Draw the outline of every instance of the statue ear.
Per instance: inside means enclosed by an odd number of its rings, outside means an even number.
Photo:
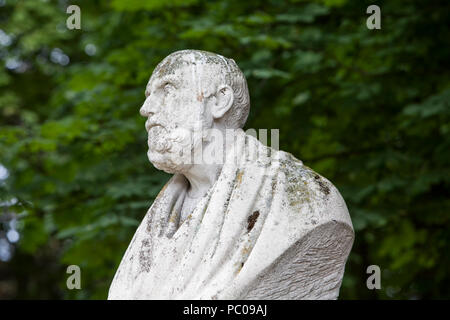
[[[229,110],[233,104],[234,98],[233,91],[230,86],[226,85],[223,85],[219,87],[215,96],[216,98],[215,103],[212,108],[212,115],[214,119],[218,119],[222,117]]]

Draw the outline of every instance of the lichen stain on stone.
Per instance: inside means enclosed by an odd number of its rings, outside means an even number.
[[[164,60],[155,68],[155,72],[160,77],[168,75],[174,74],[176,70],[185,65],[187,65],[187,62],[180,59],[175,59],[171,58],[171,59]]]
[[[287,184],[286,189],[288,196],[290,206],[296,207],[301,206],[305,203],[308,203],[312,201],[311,188],[308,184],[308,181],[306,180],[301,181],[301,177],[292,175],[287,177]]]
[[[316,182],[319,186],[321,191],[326,195],[329,195],[330,193],[330,189],[325,182],[321,179],[319,175],[315,175],[314,178]]]
[[[148,272],[150,271],[151,261],[151,247],[150,240],[148,239],[144,239],[141,244],[141,249],[139,252],[139,263],[143,271]]]
[[[247,228],[247,232],[250,232],[253,228],[260,214],[258,210],[254,212],[253,213],[253,214],[249,216],[247,220],[248,224]]]
[[[210,52],[198,50],[183,50],[170,55],[167,57],[156,66],[154,73],[159,77],[175,74],[176,70],[184,66],[201,64],[208,65],[224,65],[224,58]],[[225,76],[230,77],[235,75],[235,71],[231,71]]]
[[[291,161],[291,162],[282,160],[280,164],[282,171],[285,175],[286,183],[285,188],[290,206],[295,207],[300,210],[304,205],[311,207],[311,204],[319,200],[319,194],[316,192],[317,188],[312,184],[317,184],[321,192],[327,195],[330,193],[330,189],[325,181],[321,180],[319,175],[299,161]]]
[[[242,182],[242,177],[244,172],[241,170],[240,170],[237,175],[236,178],[236,187],[240,185]]]

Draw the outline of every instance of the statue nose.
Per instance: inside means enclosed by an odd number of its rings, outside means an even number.
[[[156,113],[155,103],[150,101],[150,97],[148,97],[140,109],[140,114],[144,117],[149,117]]]

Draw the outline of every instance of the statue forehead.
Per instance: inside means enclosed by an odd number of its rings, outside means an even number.
[[[183,50],[171,54],[162,60],[155,69],[149,81],[149,82],[153,79],[159,79],[168,76],[173,76],[183,74],[187,71],[192,72],[191,68],[201,69],[205,67],[209,69],[220,69],[227,65],[226,58],[220,55],[206,51],[194,50]]]

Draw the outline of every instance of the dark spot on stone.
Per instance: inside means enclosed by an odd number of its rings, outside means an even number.
[[[139,252],[139,263],[142,271],[148,272],[150,271],[151,261],[151,243],[149,239],[144,239],[141,243],[141,248]]]
[[[321,191],[326,195],[328,195],[330,193],[330,189],[324,181],[317,175],[314,176],[314,177],[316,181],[319,186]]]
[[[247,220],[248,224],[247,228],[247,232],[250,232],[253,228],[259,216],[259,211],[254,211],[253,214],[249,216]]]

